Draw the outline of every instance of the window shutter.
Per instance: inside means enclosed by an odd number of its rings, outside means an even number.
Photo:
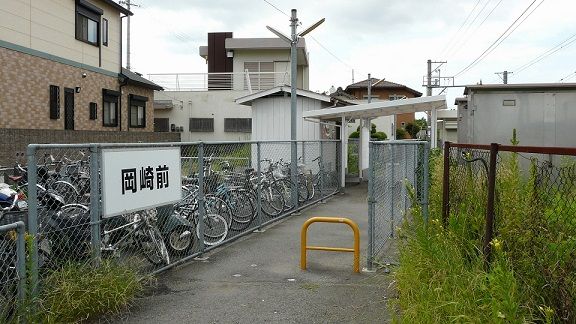
[[[50,119],[59,119],[60,117],[60,90],[59,86],[51,85],[50,86],[50,91],[49,89],[50,95]]]
[[[92,120],[96,120],[97,118],[97,104],[94,102],[90,102],[89,107],[89,119]]]

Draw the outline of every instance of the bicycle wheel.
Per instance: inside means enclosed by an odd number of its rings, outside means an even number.
[[[229,229],[232,222],[233,214],[231,209],[227,202],[220,198],[210,194],[204,197],[204,206],[206,215],[210,214],[214,214],[222,216],[226,221]]]
[[[298,199],[299,203],[302,203],[310,199],[310,192],[308,188],[308,183],[309,181],[305,175],[301,174],[297,177],[298,183]]]
[[[75,203],[79,202],[79,194],[77,188],[72,184],[66,181],[59,180],[55,182],[51,185],[51,189],[55,191],[59,195],[63,198],[66,204]]]
[[[231,209],[232,213],[232,222],[229,229],[236,231],[241,231],[249,227],[251,223],[255,217],[255,209],[249,196],[246,192],[239,190],[233,189],[228,193],[227,202]]]
[[[203,220],[204,233],[204,244],[210,246],[218,244],[224,241],[228,233],[229,228],[227,223],[225,219],[220,215],[216,214],[207,213]],[[197,235],[199,238],[201,237],[200,226],[197,226],[196,229]]]
[[[283,212],[285,204],[284,197],[278,188],[274,186],[270,186],[261,190],[261,198],[260,196],[261,204],[261,208],[263,213],[271,217],[277,217]]]
[[[152,226],[147,226],[141,231],[143,231],[142,235],[138,237],[139,241],[139,244],[144,255],[148,261],[155,265],[161,265],[163,264],[168,265],[170,262],[169,255],[165,244],[162,238],[161,234],[157,228]]]

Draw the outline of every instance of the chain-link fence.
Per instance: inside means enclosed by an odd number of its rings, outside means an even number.
[[[368,202],[369,206],[368,249],[367,255],[368,269],[372,269],[375,263],[382,262],[398,262],[398,257],[395,252],[397,229],[405,219],[407,212],[415,203],[420,205],[426,218],[427,216],[428,192],[428,163],[429,147],[427,142],[413,141],[370,142],[370,160]],[[409,194],[413,189],[413,195]]]
[[[25,227],[24,222],[20,221],[12,223],[8,223],[12,217],[10,216],[4,217],[5,215],[0,212],[0,243],[0,322],[10,322],[15,321],[16,311],[20,304],[24,300],[25,286]]]
[[[359,177],[359,157],[360,143],[359,139],[348,139],[347,146],[348,150],[347,155],[347,174],[352,177]]]
[[[528,305],[535,308],[545,305],[551,309],[555,321],[573,323],[576,319],[576,280],[573,275],[576,271],[576,217],[576,149],[570,148],[507,146],[497,144],[485,145],[452,144],[448,142],[445,146],[444,164],[443,223],[462,242],[464,254],[483,251],[486,269],[490,270],[491,264],[498,255],[505,255],[521,287],[519,294],[526,296]]]
[[[16,180],[28,200],[29,214],[27,230],[31,234],[30,275],[31,289],[35,291],[44,273],[70,263],[97,263],[104,258],[130,264],[146,273],[156,273],[200,256],[207,251],[259,229],[296,211],[332,195],[340,190],[341,149],[339,141],[298,141],[296,147],[297,162],[296,175],[290,171],[292,142],[288,141],[261,142],[58,145],[30,145],[28,152],[28,165],[20,170],[22,177]],[[174,197],[170,203],[155,203],[165,197]],[[111,177],[109,172],[118,166],[122,167]],[[168,163],[175,152],[176,165]],[[132,205],[137,199],[141,203],[138,208]]]

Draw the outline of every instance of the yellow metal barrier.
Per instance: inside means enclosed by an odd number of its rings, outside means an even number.
[[[301,261],[300,263],[302,271],[306,269],[307,259],[307,250],[316,250],[342,252],[354,252],[354,272],[359,273],[360,271],[359,267],[360,251],[360,235],[358,225],[353,221],[347,218],[335,217],[313,217],[304,222],[301,231]],[[316,222],[331,223],[343,223],[349,225],[352,229],[354,233],[354,247],[352,248],[326,247],[314,246],[307,246],[307,232],[308,228],[311,224]]]

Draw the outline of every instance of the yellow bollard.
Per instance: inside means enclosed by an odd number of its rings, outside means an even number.
[[[316,250],[340,252],[354,252],[354,272],[359,273],[360,271],[359,265],[360,253],[360,235],[358,225],[353,221],[347,218],[337,217],[313,217],[304,222],[301,231],[301,260],[300,265],[302,270],[306,270],[307,258],[307,250]],[[349,225],[352,229],[354,233],[354,247],[352,248],[326,247],[314,246],[307,246],[307,232],[308,228],[311,224],[316,222],[331,223],[343,223]]]

